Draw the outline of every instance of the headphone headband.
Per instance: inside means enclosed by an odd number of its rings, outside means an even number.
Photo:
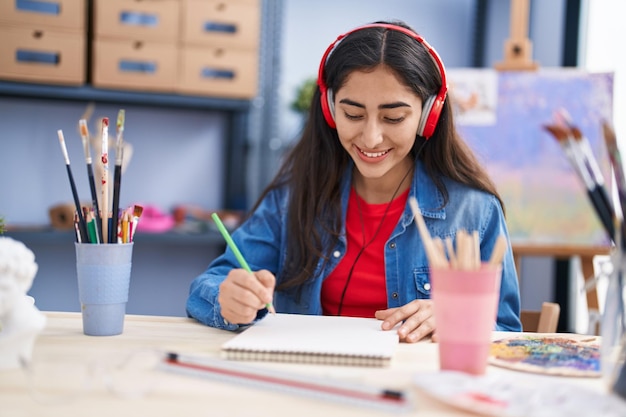
[[[383,28],[403,33],[414,39],[425,47],[437,67],[441,77],[442,84],[437,94],[428,98],[423,105],[422,114],[418,134],[427,139],[433,134],[446,98],[448,89],[444,64],[435,50],[426,41],[423,37],[409,29],[397,25],[385,23],[372,23],[355,28],[338,36],[334,42],[327,48],[322,57],[319,68],[317,82],[321,95],[321,105],[324,117],[327,123],[331,128],[335,129],[333,94],[327,86],[324,80],[324,72],[326,63],[329,56],[336,47],[344,38],[353,33],[364,29],[373,28]]]

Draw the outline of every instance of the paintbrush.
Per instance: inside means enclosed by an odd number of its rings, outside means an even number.
[[[584,136],[579,128],[575,126],[568,112],[564,109],[561,109],[554,114],[557,121],[565,125],[569,129],[568,139],[578,159],[587,170],[592,180],[599,190],[599,195],[610,210],[614,217],[613,205],[606,189],[603,175],[589,142],[586,136]]]
[[[92,200],[92,205],[95,217],[95,224],[97,225],[96,232],[98,235],[98,244],[100,240],[99,236],[102,236],[100,212],[99,208],[92,163],[92,159],[89,145],[90,139],[86,119],[81,119],[79,122],[79,128],[83,146],[88,176],[89,184]]]
[[[134,234],[135,236],[137,226],[143,211],[143,207],[140,205],[134,205],[133,211],[133,215],[130,233],[130,241],[134,241]]]
[[[576,126],[573,126],[570,122],[569,126],[570,130],[570,140],[572,141],[574,150],[578,148],[583,161],[589,172],[595,184],[599,191],[600,198],[604,201],[604,203],[610,210],[614,217],[614,212],[613,205],[606,189],[604,178],[590,145],[588,140]]]
[[[69,156],[67,150],[62,130],[58,130],[57,133],[64,159],[73,197],[78,218],[78,227],[80,239],[80,242],[89,242],[85,219],[82,210],[71,169]]]
[[[454,269],[458,268],[458,264],[456,255],[451,237],[446,237],[445,240],[445,246],[447,250],[448,257],[450,262],[450,266]]]
[[[543,127],[557,140],[566,155],[572,167],[578,175],[587,190],[588,196],[595,210],[597,215],[609,237],[613,240],[615,236],[615,231],[613,223],[613,211],[612,206],[608,204],[604,194],[606,194],[604,187],[595,182],[578,149],[575,147],[570,139],[570,129],[566,127],[557,125],[547,125]]]
[[[102,122],[101,139],[102,143],[101,152],[102,174],[101,179],[101,192],[102,214],[102,243],[108,243],[109,217],[109,198],[108,169],[109,171],[108,162],[108,125],[109,121],[107,117],[103,117]]]
[[[604,121],[602,125],[603,130],[603,134],[607,148],[608,153],[613,170],[613,174],[615,179],[622,215],[624,216],[624,211],[626,208],[626,177],[624,173],[623,163],[617,143],[615,134],[611,126]]]
[[[476,247],[476,241],[468,231],[464,229],[459,229],[456,234],[456,254],[458,269],[463,270],[477,270],[480,266],[480,257],[479,248]]]
[[[616,232],[618,229],[621,233],[621,249],[622,251],[626,249],[626,223],[624,222],[624,218],[626,206],[626,177],[624,173],[624,169],[620,151],[617,143],[615,134],[613,129],[607,122],[603,122],[602,125],[604,138],[612,167],[618,195],[618,199],[621,213],[621,218],[616,223]]]
[[[121,181],[121,177],[123,154],[123,135],[125,116],[125,111],[122,109],[118,111],[116,130],[116,152],[115,150],[116,157],[114,171],[113,196],[112,213],[112,218],[113,224],[111,230],[109,232],[109,243],[116,243],[118,233],[119,211],[119,204]]]
[[[502,263],[504,256],[508,246],[507,240],[504,235],[499,235],[494,246],[492,253],[489,260],[489,264],[494,265],[498,265]]]

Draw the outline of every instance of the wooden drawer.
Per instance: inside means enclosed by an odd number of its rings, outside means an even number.
[[[0,26],[0,78],[26,82],[72,84],[79,85],[85,83],[86,67],[86,43],[85,36],[81,34],[62,32],[51,30],[32,29],[24,27]]]
[[[184,94],[246,99],[254,97],[257,93],[258,75],[258,55],[256,51],[244,50],[233,48],[199,47],[187,47],[182,48],[180,55],[180,72],[178,86],[178,91]]]
[[[257,49],[260,35],[260,6],[258,0],[184,0],[182,15],[182,43],[186,45],[205,45],[223,47],[234,47],[250,49]]]
[[[180,2],[176,0],[94,0],[94,13],[93,17],[94,27],[94,34],[96,39],[119,39],[148,40],[170,42],[177,42],[179,37]]]
[[[86,27],[86,1],[82,0],[2,0],[0,3],[0,23],[5,23],[23,25],[30,27],[36,27],[40,29],[50,29],[74,32],[84,32]]]
[[[106,40],[100,39],[93,42],[93,59],[92,84],[97,87],[149,91],[172,92],[175,88],[177,77],[177,56],[178,48],[176,44],[169,43],[115,40]]]

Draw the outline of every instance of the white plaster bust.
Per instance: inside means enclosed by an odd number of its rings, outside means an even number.
[[[9,237],[0,237],[0,369],[18,368],[23,363],[30,363],[34,342],[37,336],[45,328],[46,318],[34,305],[34,300],[27,295],[38,269],[33,252],[22,243]]]

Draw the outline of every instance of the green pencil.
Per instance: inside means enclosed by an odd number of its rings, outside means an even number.
[[[233,240],[232,239],[228,231],[217,214],[218,213],[213,213],[211,217],[214,221],[223,237],[230,248],[233,252],[239,263],[243,269],[250,273],[253,273],[248,264]],[[275,310],[272,304],[268,303],[266,307],[271,314],[276,314]]]
[[[88,234],[90,243],[100,243],[98,237],[98,231],[97,227],[96,220],[92,218],[92,219],[88,221],[87,226]]]

